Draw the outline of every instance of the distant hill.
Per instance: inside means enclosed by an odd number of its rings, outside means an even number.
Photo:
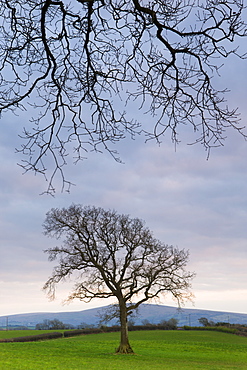
[[[138,313],[134,318],[134,323],[137,325],[142,324],[145,319],[152,324],[156,324],[164,320],[168,320],[171,318],[177,318],[179,326],[187,325],[194,326],[199,326],[198,318],[204,317],[215,322],[228,322],[232,324],[236,323],[243,324],[247,324],[247,314],[215,311],[196,309],[178,309],[175,307],[151,304],[144,304],[139,307]],[[81,311],[71,312],[61,312],[51,313],[47,312],[33,313],[9,315],[8,318],[8,322],[9,326],[20,326],[35,327],[36,323],[41,323],[45,319],[50,320],[57,319],[67,324],[70,324],[76,327],[77,326],[84,322],[85,323],[93,325],[97,325],[99,321],[100,312],[103,312],[108,306],[90,309]],[[0,327],[5,327],[6,323],[6,316],[0,316]]]

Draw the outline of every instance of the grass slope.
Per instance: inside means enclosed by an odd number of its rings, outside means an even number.
[[[166,369],[170,370],[197,369],[221,370],[228,369],[247,369],[247,338],[239,337],[234,335],[216,332],[180,331],[142,331],[130,333],[130,341],[137,355],[114,355],[113,353],[119,342],[119,333],[112,333],[88,335],[77,337],[39,342],[25,343],[0,343],[0,370],[78,370],[83,369],[96,370],[149,370]],[[7,333],[0,332],[0,337],[4,337]]]

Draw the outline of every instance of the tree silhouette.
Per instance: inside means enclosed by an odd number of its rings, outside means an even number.
[[[143,303],[155,298],[161,297],[168,292],[172,294],[179,304],[186,299],[190,299],[190,282],[194,274],[185,270],[188,259],[188,252],[166,245],[154,238],[149,230],[139,218],[132,219],[127,215],[121,215],[113,211],[92,207],[83,207],[79,205],[73,205],[68,208],[54,209],[48,212],[44,225],[45,234],[59,239],[64,235],[64,242],[62,246],[46,250],[50,260],[59,260],[59,264],[54,268],[52,276],[48,279],[44,287],[50,297],[54,298],[56,285],[69,278],[77,280],[74,288],[67,301],[78,299],[88,302],[95,298],[115,298],[118,304],[118,310],[121,327],[121,339],[120,344],[116,352],[121,353],[133,353],[128,338],[128,316]]]
[[[154,138],[158,143],[169,131],[173,142],[178,143],[180,128],[185,125],[192,128],[195,133],[190,143],[202,143],[207,150],[214,146],[222,145],[227,127],[232,127],[244,135],[236,109],[230,110],[225,101],[226,90],[219,91],[213,80],[225,58],[233,54],[239,57],[237,38],[246,36],[246,7],[243,0],[205,0],[201,1],[189,0],[174,1],[170,0],[146,1],[142,0],[63,0],[59,1],[45,0],[3,0],[0,5],[0,111],[30,110],[31,126],[26,125],[23,134],[23,144],[20,150],[25,156],[21,164],[25,171],[31,170],[46,175],[48,167],[53,169],[49,178],[48,192],[54,193],[53,181],[56,174],[61,173],[63,185],[69,185],[64,175],[64,167],[69,153],[76,163],[85,157],[89,151],[109,151],[117,161],[119,157],[113,145],[128,135],[132,137],[142,132],[146,140]],[[143,124],[143,113],[148,113],[150,124]]]

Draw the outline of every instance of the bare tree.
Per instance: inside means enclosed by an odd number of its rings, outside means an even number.
[[[136,0],[2,0],[0,6],[0,112],[8,110],[30,110],[31,126],[26,125],[23,134],[23,146],[19,149],[25,156],[21,164],[25,171],[31,170],[46,175],[48,169],[54,168],[49,176],[48,192],[54,192],[53,181],[56,174],[61,173],[63,185],[69,185],[64,176],[64,169],[69,153],[75,162],[84,158],[90,150],[107,150],[119,161],[118,154],[112,145],[130,134],[144,133],[147,140],[153,138],[160,142],[163,135],[170,131],[171,139],[177,144],[180,126],[188,125],[196,134],[190,142],[202,143],[206,149],[224,144],[226,127],[232,127],[244,135],[236,110],[230,110],[225,101],[225,90],[219,91],[213,80],[223,60],[232,54],[238,55],[238,37],[246,37],[246,7],[243,0],[165,0],[152,1]],[[143,125],[142,119],[141,112],[150,113],[150,125]],[[132,108],[126,111],[126,103]]]
[[[116,352],[121,353],[132,353],[133,351],[129,343],[127,319],[128,315],[141,304],[154,298],[161,297],[169,291],[180,304],[183,300],[191,297],[190,289],[190,282],[194,274],[184,270],[188,259],[188,252],[166,245],[155,239],[149,229],[145,227],[143,221],[137,218],[132,219],[127,215],[120,215],[113,211],[92,207],[83,207],[79,205],[73,205],[68,208],[54,209],[48,212],[44,225],[45,234],[59,239],[64,235],[65,239],[62,246],[46,250],[51,261],[59,259],[59,265],[55,267],[53,273],[44,286],[50,297],[54,298],[56,285],[62,281],[72,277],[76,278],[77,282],[68,300],[79,299],[87,302],[95,298],[106,298],[115,297],[118,303],[121,327],[121,339],[120,344]]]

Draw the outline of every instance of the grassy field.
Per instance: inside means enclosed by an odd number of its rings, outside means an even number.
[[[247,338],[240,337],[235,335],[216,332],[186,331],[142,331],[130,333],[130,340],[136,355],[115,355],[113,350],[117,347],[119,340],[119,333],[113,333],[97,334],[46,341],[26,343],[0,343],[0,370],[76,370],[84,369],[111,370],[154,370],[161,369],[175,370],[188,369],[208,369],[212,370],[235,369],[247,369]],[[30,332],[0,332],[0,338],[17,336],[30,335]]]

